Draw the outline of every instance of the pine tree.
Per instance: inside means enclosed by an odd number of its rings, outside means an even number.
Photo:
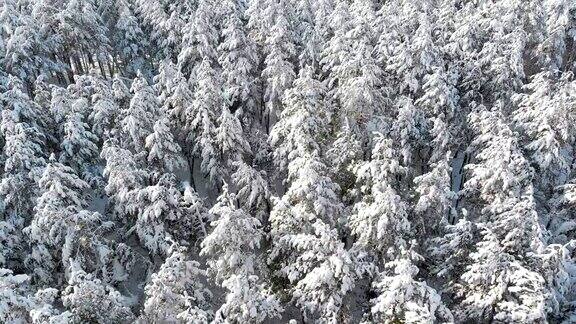
[[[218,120],[219,125],[216,131],[216,139],[218,147],[220,150],[224,164],[230,167],[233,163],[233,162],[241,160],[244,156],[251,153],[250,145],[244,137],[244,134],[240,122],[236,116],[231,113],[227,107],[223,107],[222,112]]]
[[[78,177],[71,168],[57,162],[54,156],[52,156],[39,181],[39,187],[42,193],[37,202],[34,216],[30,224],[24,230],[32,246],[32,251],[26,261],[27,265],[33,272],[37,280],[48,283],[55,279],[53,272],[58,265],[59,259],[66,264],[69,260],[63,258],[63,245],[68,244],[74,235],[76,223],[74,221],[75,215],[88,205],[86,192],[90,186]]]
[[[418,214],[421,220],[421,225],[416,226],[426,231],[426,228],[433,230],[439,226],[443,226],[448,224],[453,218],[452,211],[453,202],[456,197],[455,193],[451,190],[451,181],[450,177],[451,169],[449,162],[450,157],[448,153],[446,158],[433,165],[431,171],[415,178],[414,182],[416,186],[415,190],[420,194],[414,210],[416,214]]]
[[[316,67],[319,60],[318,54],[320,54],[318,42],[319,38],[316,34],[313,8],[311,2],[307,0],[301,0],[296,2],[294,15],[296,19],[293,25],[294,25],[295,34],[298,35],[296,43],[297,43],[297,48],[299,65],[301,67],[308,65]]]
[[[281,101],[285,91],[290,87],[295,77],[294,67],[291,61],[295,53],[294,41],[291,28],[288,21],[281,8],[277,8],[275,22],[270,31],[269,35],[266,39],[266,52],[268,53],[265,59],[265,67],[262,73],[262,77],[265,83],[264,100],[268,118],[267,123],[268,130],[276,121],[283,109]],[[280,7],[280,4],[275,5]]]
[[[176,187],[176,180],[174,174],[164,174],[158,181],[156,185],[148,186],[137,191],[137,218],[135,222],[135,230],[143,245],[154,254],[165,254],[169,247],[166,240],[169,233],[169,222],[178,220],[182,215],[179,206],[180,193]]]
[[[4,323],[16,324],[25,322],[29,320],[28,312],[34,305],[33,300],[29,294],[29,277],[24,274],[13,274],[12,270],[0,268],[0,320]]]
[[[19,247],[19,238],[16,231],[15,226],[10,221],[2,220],[0,223],[0,266],[6,266],[6,264],[11,257],[16,251]]]
[[[132,84],[131,90],[134,94],[130,101],[129,107],[122,113],[123,117],[121,123],[123,132],[129,137],[125,142],[125,146],[135,152],[139,152],[144,146],[145,138],[153,132],[153,125],[159,113],[159,106],[153,88],[149,86],[142,74],[139,73]]]
[[[134,321],[134,316],[130,309],[127,298],[123,296],[114,288],[105,284],[91,274],[85,272],[77,263],[72,262],[70,266],[69,273],[68,286],[63,290],[61,299],[70,319],[75,322],[94,322],[98,323],[111,322],[119,322]]]
[[[34,201],[37,191],[36,186],[36,182],[39,178],[45,163],[42,152],[43,138],[35,127],[31,127],[25,123],[14,123],[14,118],[9,110],[2,111],[2,122],[1,129],[5,137],[4,154],[6,158],[4,165],[4,172],[2,180],[0,183],[0,192],[4,201],[4,210],[6,217],[15,221],[28,215],[34,205]]]
[[[120,108],[114,97],[113,91],[110,85],[101,79],[96,79],[94,87],[94,93],[91,98],[92,110],[89,116],[89,119],[92,125],[92,133],[98,137],[102,142],[113,136],[113,135],[118,133],[118,119],[120,112]]]
[[[79,113],[73,113],[68,116],[64,126],[63,138],[60,145],[62,152],[59,158],[60,162],[64,163],[74,168],[78,174],[82,175],[83,178],[90,182],[98,174],[94,168],[96,165],[98,153],[98,138],[89,130],[89,126],[84,120],[83,116]],[[82,104],[87,106],[86,99],[78,99]]]
[[[127,109],[129,104],[131,95],[130,94],[130,89],[126,85],[124,81],[122,80],[118,74],[116,74],[113,80],[112,85],[112,92],[114,97],[119,105],[121,109]]]
[[[356,131],[353,130],[349,123],[345,121],[340,130],[331,144],[326,151],[326,160],[328,161],[331,171],[332,177],[336,183],[340,185],[344,192],[353,187],[355,181],[355,177],[353,173],[353,168],[358,161],[361,161],[363,149]]]
[[[187,116],[187,128],[189,132],[188,142],[192,143],[194,155],[201,158],[201,169],[209,178],[212,184],[217,183],[223,174],[221,160],[217,153],[217,144],[215,140],[216,126],[216,115],[222,107],[221,88],[218,76],[208,59],[204,59],[201,64],[198,70],[198,82],[191,110]]]
[[[227,191],[227,186],[225,186],[221,195],[219,196],[217,204],[209,211],[216,215],[216,219],[212,222],[213,231],[202,241],[202,251],[201,253],[208,256],[209,274],[210,272],[218,283],[234,274],[253,274],[257,265],[254,251],[260,247],[260,243],[263,234],[258,220],[235,206],[235,196]]]
[[[274,318],[279,316],[281,308],[275,296],[264,290],[263,285],[258,282],[258,277],[254,275],[260,263],[256,258],[256,251],[260,246],[263,234],[260,222],[241,209],[237,209],[235,205],[235,196],[227,192],[227,186],[224,186],[222,194],[219,196],[217,204],[211,209],[211,213],[216,215],[217,219],[212,222],[213,230],[203,241],[201,253],[208,256],[209,273],[229,291],[226,297],[226,303],[216,312],[215,323],[225,323],[230,321],[262,323],[266,318]]]
[[[238,190],[236,194],[241,207],[247,212],[254,215],[261,223],[265,224],[266,219],[269,212],[270,206],[269,200],[271,195],[265,171],[260,171],[242,161],[238,161],[234,163],[236,170],[231,177],[234,185]]]
[[[181,218],[181,225],[178,227],[185,232],[179,236],[186,237],[195,236],[197,243],[207,236],[207,225],[213,217],[208,210],[205,202],[198,194],[188,183],[184,183],[185,188],[180,206],[181,206],[184,217]]]
[[[191,75],[191,71],[197,69],[195,63],[207,60],[214,62],[217,60],[218,33],[217,22],[217,8],[216,4],[208,0],[200,0],[193,19],[189,21],[185,28],[186,32],[183,36],[182,43],[182,47],[178,55],[178,68],[187,76]],[[201,80],[199,71],[197,71],[197,80]]]
[[[155,168],[156,172],[174,172],[183,167],[184,167],[184,161],[181,154],[181,148],[175,140],[169,126],[169,121],[165,116],[154,123],[154,132],[146,137],[145,145],[149,152],[148,157],[148,163]]]
[[[353,213],[350,218],[349,223],[352,234],[356,235],[355,248],[372,252],[377,256],[376,260],[384,260],[384,256],[395,257],[400,249],[406,248],[406,235],[410,233],[410,221],[408,217],[409,210],[406,201],[399,195],[397,177],[404,173],[404,168],[400,166],[397,155],[392,146],[392,141],[381,135],[376,139],[371,160],[357,166],[355,171],[360,189],[364,194],[362,201],[355,204]]]
[[[312,68],[306,67],[300,71],[299,77],[294,82],[294,86],[286,92],[283,103],[285,107],[281,114],[280,119],[273,128],[270,134],[270,142],[274,149],[274,160],[281,170],[286,170],[289,164],[306,152],[322,149],[322,139],[326,136],[328,131],[327,126],[331,119],[330,111],[326,107],[327,103],[324,96],[326,92],[325,88],[321,82],[315,79]]]
[[[247,37],[241,15],[238,1],[234,0],[228,0],[223,3],[225,18],[224,27],[222,30],[223,42],[217,47],[220,54],[219,59],[220,66],[222,67],[222,76],[224,84],[224,91],[223,95],[227,104],[236,106],[240,103],[244,113],[255,113],[255,98],[256,94],[254,90],[255,78],[255,74],[259,61],[253,41]]]
[[[101,154],[101,158],[106,161],[106,165],[103,171],[103,175],[107,178],[107,184],[105,187],[105,192],[109,199],[109,203],[113,212],[117,217],[126,218],[136,210],[135,203],[137,191],[145,186],[147,175],[144,170],[141,169],[134,156],[130,151],[119,147],[115,140],[108,140],[104,145]]]
[[[50,107],[50,112],[54,117],[54,121],[57,125],[61,125],[62,125],[67,115],[72,112],[72,105],[73,99],[69,92],[65,89],[60,87],[52,87],[52,95]],[[60,126],[58,130],[60,137],[62,132],[62,127]]]
[[[17,257],[21,251],[22,237],[21,232],[23,225],[30,219],[38,192],[37,183],[45,163],[42,147],[45,145],[45,137],[36,124],[42,122],[42,118],[38,113],[38,107],[21,90],[22,84],[16,78],[11,78],[8,84],[9,88],[1,97],[4,107],[0,129],[3,136],[3,174],[0,183],[0,196],[2,200],[2,210],[3,216],[0,221],[0,225],[3,235],[0,239],[2,246],[6,248],[2,253],[2,263]]]
[[[233,275],[222,283],[223,287],[229,291],[226,297],[226,302],[220,307],[216,313],[214,323],[245,322],[261,323],[271,319],[280,318],[280,314],[282,309],[276,297],[272,294],[263,290],[262,284],[258,283],[258,277],[254,275],[247,276],[245,275]]]
[[[548,192],[554,187],[566,183],[571,173],[572,167],[572,153],[576,143],[571,130],[572,121],[576,117],[572,109],[574,102],[572,91],[575,84],[570,74],[563,75],[557,80],[548,72],[536,74],[532,81],[524,87],[528,93],[524,94],[519,94],[515,97],[520,107],[515,111],[513,116],[516,126],[522,133],[526,148],[530,154],[530,158],[537,166],[539,171],[537,175],[538,189]]]
[[[342,209],[337,193],[339,188],[326,176],[327,168],[319,159],[316,152],[300,157],[290,164],[289,175],[290,187],[281,200],[276,200],[270,215],[271,229],[270,233],[273,244],[269,262],[280,271],[276,275],[286,278],[295,286],[291,292],[306,318],[317,318],[321,321],[336,322],[339,317],[344,297],[353,287],[356,275],[351,258],[343,243],[339,240],[338,233],[330,225],[336,225]]]
[[[386,264],[386,272],[380,274],[378,279],[374,282],[374,288],[379,295],[372,301],[373,305],[371,308],[370,321],[376,323],[393,323],[397,321],[412,323],[453,322],[454,319],[449,309],[442,303],[440,295],[432,288],[424,282],[418,281],[414,278],[418,274],[418,269],[409,258],[412,256],[407,256],[390,262]],[[407,254],[411,252],[404,252]]]
[[[564,68],[569,62],[565,61],[565,52],[571,48],[569,44],[574,25],[574,21],[570,12],[572,5],[567,1],[548,1],[543,4],[545,15],[545,25],[546,31],[544,34],[544,38],[538,47],[538,51],[543,53],[542,63],[551,70],[564,70]]]
[[[185,125],[188,112],[191,108],[194,95],[186,79],[178,70],[175,74],[174,79],[169,82],[165,80],[167,91],[167,97],[164,101],[163,109],[164,113],[171,117],[172,123],[180,129],[180,132],[184,133]],[[185,139],[185,134],[176,134]]]
[[[88,66],[89,62],[84,62],[83,52],[87,51],[98,57],[104,58],[108,53],[109,41],[107,37],[105,28],[101,20],[92,3],[76,0],[72,0],[67,2],[63,9],[58,15],[59,24],[58,28],[64,39],[64,43],[71,44],[75,44],[75,48],[67,53],[73,63],[71,67],[74,70],[81,73],[88,72]]]
[[[41,323],[60,322],[71,322],[71,314],[68,312],[61,313],[54,305],[59,291],[54,288],[46,288],[38,290],[34,295],[35,304],[29,312],[33,324]]]
[[[300,212],[298,208],[285,214],[281,208],[275,208],[271,217],[273,229],[272,233],[276,239],[276,248],[291,250],[296,256],[282,265],[281,272],[291,283],[295,284],[292,293],[305,318],[312,319],[318,316],[317,320],[324,322],[336,323],[340,317],[344,297],[354,288],[356,276],[353,264],[349,254],[344,248],[344,244],[338,241],[337,233],[320,220],[308,219],[304,220],[309,228],[304,232],[295,232],[281,236],[274,232],[279,221],[275,218],[279,216],[295,218],[295,212]],[[313,218],[313,215],[305,214],[304,217]]]
[[[338,23],[333,36],[323,51],[321,63],[324,73],[330,73],[328,78],[331,97],[339,103],[341,120],[348,118],[348,123],[354,123],[363,124],[369,120],[373,114],[381,114],[384,110],[384,101],[383,90],[386,91],[386,87],[382,85],[382,71],[373,56],[374,43],[371,28],[366,18],[375,15],[368,1],[354,1],[352,6],[348,7],[347,2],[339,1],[330,18],[334,23]]]
[[[477,162],[468,166],[471,174],[464,187],[468,198],[478,197],[481,203],[474,211],[482,237],[476,244],[474,252],[470,254],[468,266],[460,279],[463,284],[455,289],[463,298],[456,313],[458,319],[492,318],[501,321],[536,321],[546,318],[545,304],[547,291],[542,277],[532,265],[528,258],[542,249],[542,231],[534,205],[532,181],[533,171],[524,158],[510,129],[496,112],[482,111],[472,115],[472,121],[479,135],[472,144],[478,151]],[[497,290],[502,293],[494,294]]]
[[[113,27],[111,42],[115,49],[115,56],[125,65],[123,69],[128,77],[136,75],[137,71],[145,71],[146,65],[145,57],[148,45],[146,38],[130,8],[130,4],[125,0],[120,0],[115,3],[118,16]]]
[[[45,138],[49,136],[50,134],[49,128],[53,122],[46,110],[37,103],[30,99],[25,87],[19,79],[14,77],[10,77],[7,84],[8,88],[7,91],[2,94],[1,99],[4,105],[4,109],[11,112],[14,122],[19,123],[26,123],[28,126],[33,127]]]
[[[204,323],[209,321],[212,316],[212,314],[208,307],[210,299],[212,295],[208,289],[204,287],[200,280],[206,273],[199,268],[198,262],[189,260],[186,254],[186,249],[176,243],[172,243],[169,250],[169,255],[161,266],[158,272],[154,273],[150,281],[145,288],[145,300],[143,313],[141,317],[145,320],[155,322],[177,322],[181,321],[197,323]]]
[[[263,47],[266,41],[269,32],[274,23],[275,15],[276,17],[275,7],[273,6],[274,2],[267,0],[254,0],[248,2],[248,7],[245,12],[245,14],[248,18],[247,27],[250,37],[259,47]]]

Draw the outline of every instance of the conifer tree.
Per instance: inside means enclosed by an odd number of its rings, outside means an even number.
[[[130,90],[134,94],[130,101],[129,107],[122,112],[123,118],[121,122],[123,132],[129,137],[125,141],[125,147],[138,153],[144,146],[145,138],[153,132],[153,124],[159,114],[159,106],[153,89],[148,83],[141,73],[134,79]]]
[[[148,321],[175,322],[182,321],[200,323],[207,322],[212,318],[212,313],[208,307],[208,302],[212,295],[208,289],[204,287],[200,280],[206,273],[199,268],[198,262],[189,260],[186,253],[186,249],[176,243],[172,243],[169,250],[169,255],[156,273],[153,274],[150,283],[145,286],[145,296],[146,296],[142,318]]]
[[[29,276],[22,274],[13,274],[13,271],[8,269],[0,268],[0,320],[5,323],[19,323],[23,321],[29,320],[28,311],[33,307],[34,303],[29,294]]]
[[[325,99],[326,90],[322,83],[315,78],[311,67],[306,67],[300,71],[299,77],[294,82],[293,87],[286,92],[283,103],[285,107],[280,116],[280,120],[273,128],[270,134],[270,142],[274,149],[274,160],[281,170],[286,170],[289,164],[301,155],[314,150],[321,151],[323,143],[320,140],[327,135],[327,125],[331,119],[330,111],[326,107],[327,103]]]
[[[115,1],[116,10],[118,15],[113,28],[113,33],[111,38],[111,42],[115,50],[115,54],[124,65],[125,76],[135,76],[138,70],[145,71],[146,67],[146,62],[145,58],[148,47],[148,42],[131,9],[128,1],[125,0]]]
[[[180,193],[175,186],[176,180],[174,174],[164,174],[155,185],[148,186],[137,191],[136,202],[137,217],[134,228],[143,245],[154,254],[165,254],[168,250],[169,246],[166,240],[170,231],[169,222],[176,221],[181,217],[182,213],[179,206]]]
[[[181,153],[181,148],[175,140],[170,129],[168,119],[164,117],[158,120],[154,125],[154,132],[146,137],[145,145],[149,152],[148,157],[148,161],[156,170],[156,172],[174,172],[185,165]]]
[[[198,71],[198,83],[192,105],[191,110],[186,117],[189,134],[188,142],[192,144],[193,150],[193,154],[201,160],[201,169],[209,178],[213,185],[223,176],[223,167],[221,163],[221,159],[217,152],[217,144],[215,140],[216,126],[216,115],[222,108],[221,88],[220,81],[209,59],[204,59],[201,64]]]
[[[476,249],[469,257],[469,264],[460,279],[464,285],[456,289],[463,299],[456,313],[458,319],[492,318],[503,321],[536,321],[546,318],[545,304],[547,291],[542,277],[533,267],[528,258],[542,249],[542,233],[534,203],[532,181],[533,171],[519,149],[510,129],[496,112],[481,111],[471,117],[479,135],[473,143],[478,152],[477,156],[478,162],[468,166],[471,174],[465,185],[465,191],[470,198],[477,196],[482,203],[482,208],[473,209],[482,235],[476,245]],[[503,289],[507,293],[492,294]],[[469,290],[465,286],[474,289],[473,293]],[[522,298],[514,297],[522,294]]]
[[[266,174],[264,171],[260,171],[242,161],[237,161],[234,165],[236,170],[231,177],[234,184],[238,191],[237,191],[236,195],[241,206],[247,213],[255,215],[263,224],[266,220],[265,218],[268,213],[270,208],[270,204],[269,200],[271,195],[269,185],[266,180]]]
[[[213,230],[203,241],[201,253],[208,256],[209,273],[228,290],[226,301],[216,313],[215,322],[222,323],[229,321],[250,322],[261,323],[267,318],[279,317],[279,312],[282,310],[274,295],[267,292],[262,284],[258,282],[258,278],[255,274],[260,264],[255,252],[259,248],[263,235],[260,222],[241,209],[236,208],[234,195],[229,193],[226,184],[216,204],[210,211],[216,215],[217,219],[212,222]]]
[[[240,2],[235,0],[228,0],[223,3],[225,19],[222,34],[223,40],[218,47],[219,55],[219,62],[222,69],[222,76],[224,84],[224,91],[223,95],[227,104],[236,106],[241,103],[243,111],[254,114],[256,92],[253,90],[255,82],[256,69],[259,62],[254,44],[251,39],[247,37],[239,6]]]
[[[250,145],[249,144],[244,137],[243,129],[237,117],[231,113],[227,107],[223,107],[221,115],[218,119],[218,127],[216,131],[216,140],[222,156],[222,159],[225,165],[231,166],[233,162],[241,160],[246,155],[251,153]]]
[[[70,266],[68,284],[62,293],[62,297],[63,306],[67,309],[66,313],[66,317],[73,321],[84,322],[94,322],[99,323],[108,322],[122,322],[134,320],[134,316],[130,309],[127,298],[121,295],[117,290],[103,282],[89,273],[86,273],[77,263],[72,262]]]
[[[283,109],[281,101],[285,91],[290,87],[295,77],[294,67],[292,61],[295,51],[293,36],[291,28],[282,8],[278,7],[274,11],[276,15],[275,22],[271,29],[269,34],[266,39],[266,52],[268,53],[264,61],[265,67],[262,71],[262,76],[265,84],[264,99],[267,116],[267,129],[269,129],[276,121]],[[273,6],[279,6],[285,2],[278,3]]]
[[[146,185],[147,174],[140,167],[133,154],[128,150],[119,147],[115,140],[108,140],[104,145],[101,154],[101,158],[106,161],[106,165],[103,171],[103,175],[107,178],[107,183],[105,187],[105,192],[108,197],[110,206],[114,215],[121,218],[126,218],[136,210],[135,203],[137,191]]]
[[[97,174],[94,168],[96,166],[98,153],[98,138],[90,131],[89,126],[84,120],[84,117],[79,113],[71,113],[66,119],[63,129],[63,138],[60,145],[62,152],[58,160],[74,168],[78,174],[88,181],[91,181]],[[87,106],[87,101],[83,99],[78,99],[82,104]]]
[[[120,108],[114,97],[113,91],[110,85],[103,80],[96,78],[94,88],[94,93],[91,98],[92,110],[89,117],[92,127],[92,133],[97,136],[100,140],[102,142],[118,133],[118,127]]]
[[[37,202],[34,216],[29,226],[24,229],[32,246],[32,251],[25,262],[33,272],[37,280],[48,283],[55,279],[52,275],[60,260],[67,266],[68,258],[63,258],[66,254],[64,250],[73,238],[78,224],[74,221],[78,213],[88,205],[86,193],[89,185],[78,177],[71,168],[56,161],[53,155],[39,180],[39,187],[42,193]]]

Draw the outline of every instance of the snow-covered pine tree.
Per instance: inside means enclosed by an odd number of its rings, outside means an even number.
[[[432,169],[428,172],[419,176],[414,179],[414,183],[416,186],[415,190],[418,194],[418,200],[414,208],[414,212],[419,216],[420,224],[414,224],[416,228],[423,231],[422,236],[425,237],[425,232],[432,232],[438,229],[438,227],[445,226],[453,221],[453,206],[456,195],[451,189],[451,180],[450,176],[451,172],[450,161],[450,154],[448,153],[445,158],[432,165]]]
[[[34,301],[30,294],[29,280],[29,276],[22,274],[15,274],[9,269],[0,268],[0,321],[9,324],[15,324],[22,323],[29,320],[28,312],[34,305]]]
[[[161,176],[155,185],[148,186],[137,191],[136,202],[136,206],[137,216],[135,222],[134,229],[143,245],[154,254],[166,254],[169,248],[167,240],[170,232],[170,222],[177,222],[182,215],[181,209],[179,208],[180,192],[176,186],[176,178],[172,173],[168,173]]]
[[[199,245],[200,241],[204,239],[207,235],[208,224],[213,217],[209,212],[205,202],[192,187],[189,183],[184,182],[184,191],[180,205],[183,215],[180,220],[176,230],[179,233],[174,235],[176,237],[195,237],[194,245]]]
[[[335,100],[339,106],[338,115],[340,124],[351,122],[351,126],[362,125],[369,121],[374,113],[381,114],[384,109],[384,98],[383,94],[386,89],[386,85],[382,86],[382,71],[373,56],[373,32],[367,19],[374,15],[372,6],[369,1],[359,1],[353,2],[350,6],[344,1],[338,1],[336,7],[329,18],[336,23],[334,35],[323,50],[321,63],[324,73],[329,74],[327,78],[331,100]],[[358,130],[354,126],[351,130]]]
[[[329,124],[331,120],[331,113],[325,100],[326,90],[322,82],[318,81],[315,76],[312,67],[305,67],[300,72],[299,76],[294,82],[293,87],[286,91],[283,102],[284,109],[280,115],[280,119],[273,127],[270,134],[270,142],[274,149],[274,161],[281,171],[286,171],[290,163],[307,152],[316,151],[321,151],[323,146],[322,140],[327,136]]]
[[[134,94],[131,99],[129,106],[122,113],[122,118],[121,123],[123,132],[129,138],[122,138],[123,146],[135,152],[140,152],[144,147],[145,138],[153,132],[153,126],[160,113],[158,104],[154,90],[148,83],[142,74],[138,73],[131,86],[131,92]]]
[[[99,78],[95,78],[94,83],[94,93],[91,98],[92,109],[89,115],[89,120],[92,126],[92,133],[98,137],[101,143],[113,136],[118,135],[118,126],[120,112],[120,108],[114,97],[114,94],[110,84],[104,80]]]
[[[354,131],[350,125],[350,123],[345,120],[339,131],[332,142],[327,148],[326,153],[326,159],[330,168],[332,178],[342,189],[343,197],[347,191],[355,186],[355,176],[353,171],[354,167],[361,159],[363,155],[363,149],[358,135],[357,137],[358,131]]]
[[[562,74],[557,80],[551,72],[543,72],[535,75],[530,83],[524,86],[527,93],[518,94],[515,98],[519,107],[514,111],[513,116],[516,128],[522,132],[522,138],[531,161],[536,165],[538,171],[535,175],[537,184],[537,189],[543,191],[542,194],[548,196],[554,187],[565,184],[569,179],[573,166],[573,157],[576,141],[572,129],[576,115],[573,108],[576,104],[573,92],[576,84],[572,79],[572,73]]]
[[[15,77],[10,77],[7,85],[8,89],[2,94],[1,99],[4,106],[4,109],[11,112],[14,122],[19,123],[26,123],[29,127],[33,127],[45,138],[51,135],[49,128],[53,122],[50,115],[47,111],[46,107],[42,107],[36,102],[30,98],[26,89],[22,81]]]
[[[141,317],[144,321],[159,322],[178,322],[183,321],[189,323],[207,323],[212,317],[212,313],[209,308],[209,301],[212,296],[211,292],[202,283],[202,279],[205,275],[205,271],[201,270],[197,261],[190,260],[184,247],[174,242],[170,246],[168,256],[156,273],[152,274],[150,282],[145,286],[145,299],[143,313]]]
[[[197,4],[197,8],[194,14],[194,18],[189,20],[184,31],[181,48],[178,54],[178,66],[181,72],[188,77],[190,76],[201,81],[200,71],[196,71],[199,67],[198,63],[204,60],[208,60],[212,62],[216,62],[218,57],[217,48],[219,40],[219,34],[217,26],[218,22],[218,4],[209,0],[199,0]],[[194,75],[191,71],[195,71]]]
[[[141,167],[133,155],[129,150],[120,147],[115,139],[110,139],[105,142],[100,157],[107,162],[102,174],[107,178],[107,183],[105,187],[105,192],[108,198],[108,203],[112,214],[128,223],[128,217],[136,211],[136,197],[137,191],[146,185],[147,173]]]
[[[544,38],[538,46],[538,52],[542,53],[541,61],[543,65],[552,71],[558,70],[561,71],[566,71],[566,67],[569,66],[571,58],[566,56],[566,52],[572,48],[571,42],[574,37],[573,35],[575,23],[571,10],[574,6],[568,1],[546,1],[543,5],[544,9],[545,29]]]
[[[378,295],[372,302],[373,304],[367,317],[367,323],[394,323],[398,321],[408,323],[434,323],[439,322],[448,323],[454,321],[453,315],[447,307],[443,303],[439,294],[425,282],[419,281],[415,278],[418,272],[418,267],[415,266],[410,258],[416,257],[408,251],[400,252],[403,256],[386,264],[384,272],[380,273],[372,286]]]
[[[266,225],[268,216],[270,209],[270,204],[269,200],[271,195],[265,171],[260,171],[242,161],[237,161],[234,165],[236,171],[231,175],[232,181],[237,191],[236,196],[240,205],[245,211],[259,219],[262,224]]]
[[[292,62],[295,54],[295,49],[293,32],[287,17],[285,9],[286,4],[284,0],[278,3],[274,2],[270,2],[271,10],[275,15],[275,22],[266,38],[265,52],[267,53],[264,63],[265,67],[262,71],[262,76],[265,86],[264,97],[267,119],[266,129],[268,130],[274,125],[283,109],[281,102],[285,91],[290,87],[295,77],[294,66]]]
[[[41,194],[37,201],[34,216],[24,232],[27,236],[31,246],[31,251],[26,260],[26,264],[33,274],[35,279],[43,283],[51,283],[58,279],[54,272],[62,261],[67,268],[68,258],[64,259],[66,245],[71,245],[70,240],[75,239],[76,226],[86,225],[74,222],[75,216],[88,205],[87,196],[88,184],[77,176],[73,169],[58,162],[53,154],[38,183]]]
[[[355,171],[360,190],[363,194],[362,200],[356,203],[349,219],[349,224],[352,234],[356,236],[354,247],[360,251],[366,251],[374,256],[375,264],[380,265],[387,260],[396,256],[403,249],[407,249],[406,239],[410,232],[409,208],[406,201],[399,195],[397,179],[406,171],[400,164],[399,158],[391,140],[379,135],[375,140],[371,160],[358,165]]]
[[[63,128],[63,137],[60,146],[62,151],[59,157],[59,161],[70,166],[84,179],[89,182],[97,179],[98,173],[95,169],[98,162],[98,138],[90,131],[89,126],[85,121],[81,113],[74,112],[67,116]],[[85,98],[77,99],[84,107],[89,106]]]
[[[131,310],[128,298],[120,294],[114,287],[107,285],[90,273],[85,272],[77,262],[72,261],[68,270],[69,275],[68,284],[62,293],[61,301],[66,310],[56,321],[63,321],[62,316],[74,322],[93,322],[98,323],[113,322],[120,323],[133,321],[135,318]]]
[[[274,21],[276,16],[275,7],[273,6],[274,2],[269,0],[254,0],[248,2],[248,6],[245,12],[245,16],[247,17],[247,24],[248,34],[258,47],[260,52],[265,43],[271,28],[274,24]]]
[[[254,91],[256,80],[256,71],[259,60],[256,50],[255,45],[251,39],[247,37],[245,27],[242,19],[242,14],[240,6],[241,1],[233,0],[226,0],[222,3],[224,18],[224,27],[222,31],[223,40],[218,47],[219,57],[219,62],[222,69],[223,86],[226,105],[235,109],[241,108],[241,116],[244,112],[248,116],[257,117],[257,111],[255,111],[257,98],[257,92]]]
[[[131,9],[129,1],[125,0],[114,1],[115,8],[117,15],[114,26],[112,28],[110,40],[114,49],[114,54],[118,61],[124,65],[122,70],[125,76],[132,77],[136,75],[137,71],[146,71],[147,67],[147,63],[145,58],[148,51],[148,41]]]
[[[154,132],[147,136],[145,142],[145,148],[149,151],[147,159],[150,166],[153,168],[154,172],[160,173],[169,172],[175,172],[184,167],[185,162],[182,156],[181,148],[175,140],[170,127],[168,118],[162,117],[156,121],[153,127]]]
[[[112,82],[112,93],[118,104],[121,109],[127,109],[129,104],[131,95],[130,90],[126,84],[126,82],[116,73]]]
[[[476,242],[474,252],[470,254],[466,269],[454,287],[460,301],[455,314],[457,320],[474,320],[487,318],[505,322],[514,321],[540,321],[546,318],[546,301],[548,293],[544,279],[531,259],[543,250],[542,230],[535,207],[532,182],[534,172],[520,151],[518,142],[498,111],[481,110],[471,115],[471,121],[478,135],[472,144],[477,153],[475,163],[466,166],[471,174],[465,184],[465,192],[472,219],[477,223],[481,231],[481,238]]]
[[[22,248],[21,243],[22,237],[20,233],[25,222],[30,220],[38,193],[37,183],[45,165],[44,153],[42,148],[45,144],[45,137],[41,130],[35,125],[41,121],[41,117],[36,113],[38,108],[22,90],[22,84],[16,78],[11,78],[9,84],[9,90],[4,93],[1,98],[4,105],[0,127],[3,139],[3,172],[0,184],[0,196],[2,200],[2,208],[3,216],[0,223],[5,235],[1,240],[5,242],[7,249],[3,254],[3,258],[10,257],[15,257],[15,253]]]
[[[185,128],[187,115],[192,106],[192,102],[194,98],[194,94],[191,90],[190,86],[186,78],[178,71],[176,71],[172,81],[156,81],[160,83],[165,82],[166,92],[163,96],[167,96],[163,103],[163,113],[168,115],[173,126],[178,129],[177,138],[186,139]]]
[[[292,293],[305,318],[328,322],[337,322],[341,315],[344,297],[354,286],[355,270],[350,256],[340,239],[337,232],[332,226],[336,225],[343,208],[338,196],[338,186],[331,181],[327,174],[327,168],[319,158],[316,150],[298,158],[289,165],[289,172],[290,187],[280,200],[276,199],[270,216],[272,247],[269,262],[273,268],[278,269],[276,275],[287,279],[294,286],[280,287]]]
[[[223,163],[229,168],[231,168],[234,162],[241,160],[248,154],[251,154],[251,149],[249,144],[244,137],[242,126],[236,115],[231,113],[228,107],[223,107],[222,112],[217,121],[219,125],[216,131],[216,135],[217,147],[219,148]]]
[[[201,164],[201,170],[208,176],[211,183],[216,184],[222,177],[224,173],[221,156],[217,153],[216,130],[216,117],[222,109],[222,92],[220,79],[215,70],[210,59],[204,58],[198,69],[198,82],[191,108],[186,117],[186,126],[189,133],[187,141],[193,149],[194,156],[200,158]]]
[[[213,228],[212,232],[202,241],[202,254],[208,257],[209,274],[214,277],[217,282],[221,282],[233,274],[254,274],[258,265],[258,261],[255,256],[255,252],[260,246],[262,235],[261,224],[257,219],[249,215],[244,210],[236,208],[236,196],[229,192],[226,184],[216,203],[209,212],[215,215],[215,220],[210,224]]]
[[[203,240],[201,254],[208,256],[209,274],[228,291],[225,303],[216,311],[215,323],[240,322],[248,322],[261,323],[265,320],[279,317],[282,310],[276,297],[268,291],[255,275],[261,266],[261,262],[257,257],[256,252],[259,248],[263,235],[260,222],[245,211],[236,207],[236,197],[228,191],[227,185],[224,185],[222,193],[219,197],[217,204],[209,211],[217,216],[212,223],[213,231]]]

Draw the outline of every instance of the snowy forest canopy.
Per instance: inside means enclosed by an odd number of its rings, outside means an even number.
[[[576,323],[576,159],[576,2],[567,0],[0,0],[0,323]]]

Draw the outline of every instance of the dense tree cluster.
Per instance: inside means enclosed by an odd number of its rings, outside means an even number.
[[[468,323],[576,323],[576,36],[576,2],[561,0],[1,0],[0,11],[0,323]]]

